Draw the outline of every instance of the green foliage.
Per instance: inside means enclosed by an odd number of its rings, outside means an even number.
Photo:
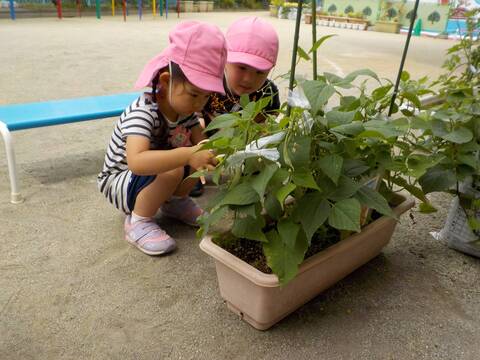
[[[393,84],[367,69],[357,70],[343,77],[326,72],[319,75],[317,80],[297,80],[289,111],[282,105],[279,118],[263,112],[269,98],[250,103],[245,97],[241,100],[243,108],[240,112],[217,117],[206,130],[218,129],[208,145],[220,155],[222,160],[215,171],[228,175],[229,181],[219,185],[219,194],[210,202],[208,215],[203,216],[200,234],[205,234],[214,222],[220,221],[227,211],[233,214],[232,233],[236,236],[261,242],[269,266],[284,285],[295,276],[312,239],[332,228],[345,234],[361,231],[366,208],[387,216],[394,216],[388,204],[393,192],[404,189],[421,201],[420,210],[426,213],[435,211],[425,194],[436,191],[459,192],[459,183],[470,178],[478,180],[480,176],[480,154],[479,41],[470,36],[452,47],[445,65],[447,72],[431,85],[425,77],[414,81],[405,70],[402,74],[392,117],[386,117],[393,92]],[[431,93],[433,87],[445,102],[427,110],[421,107],[420,96]],[[331,36],[318,39],[311,49],[299,51],[300,59],[309,61],[309,54]],[[253,121],[262,112],[266,121],[261,124]],[[470,218],[471,227],[478,228],[478,220]],[[478,28],[478,23],[468,25],[473,29]]]
[[[433,24],[434,23],[440,21],[441,17],[438,11],[437,12],[436,10],[429,14],[429,15],[427,19]]]
[[[366,17],[368,17],[372,15],[372,9],[368,6],[366,7],[362,10],[362,14]]]
[[[479,93],[480,85],[480,40],[475,38],[474,32],[480,30],[480,24],[478,19],[479,9],[467,13],[467,34],[447,51],[448,57],[443,66],[446,72],[433,82],[431,87],[436,89],[435,94],[442,102],[410,118],[410,124],[416,131],[410,133],[406,141],[410,143],[415,143],[422,158],[417,158],[416,169],[422,169],[419,184],[425,193],[438,191],[455,193],[463,200],[471,200],[472,195],[462,192],[460,184],[464,182],[478,183],[480,179],[480,97]],[[463,205],[470,201],[461,201]]]
[[[337,10],[337,8],[335,4],[333,4],[329,6],[327,10],[329,14],[334,14]]]

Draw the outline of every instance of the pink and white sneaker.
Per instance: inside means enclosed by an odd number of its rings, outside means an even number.
[[[179,220],[186,224],[193,226],[198,226],[197,221],[198,217],[202,215],[204,211],[189,197],[182,197],[184,198],[174,197],[176,198],[171,198],[168,202],[164,203],[161,208],[163,215]]]
[[[135,246],[141,251],[149,255],[159,255],[169,253],[176,249],[176,241],[168,235],[164,230],[162,230],[154,220],[150,218],[138,221],[132,224],[130,215],[128,215],[125,220],[125,235],[126,241]]]

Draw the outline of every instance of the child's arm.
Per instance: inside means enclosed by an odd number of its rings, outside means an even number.
[[[158,174],[188,165],[195,169],[205,169],[212,170],[216,164],[216,160],[213,153],[207,150],[199,150],[201,145],[195,145],[191,147],[182,147],[169,150],[150,150],[150,141],[147,137],[131,135],[127,137],[126,147],[128,168],[134,173],[138,175],[151,175]]]

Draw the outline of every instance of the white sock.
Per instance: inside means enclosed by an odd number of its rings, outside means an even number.
[[[131,214],[131,224],[136,223],[138,221],[142,220],[149,219],[149,217],[145,217],[138,215],[133,212]]]

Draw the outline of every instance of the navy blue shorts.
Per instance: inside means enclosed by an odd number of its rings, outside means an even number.
[[[127,204],[130,211],[133,211],[135,205],[136,199],[140,191],[150,184],[156,179],[156,175],[137,175],[132,173],[132,175],[127,188]],[[190,166],[186,165],[184,168],[184,172],[183,179],[187,178],[190,174]]]

